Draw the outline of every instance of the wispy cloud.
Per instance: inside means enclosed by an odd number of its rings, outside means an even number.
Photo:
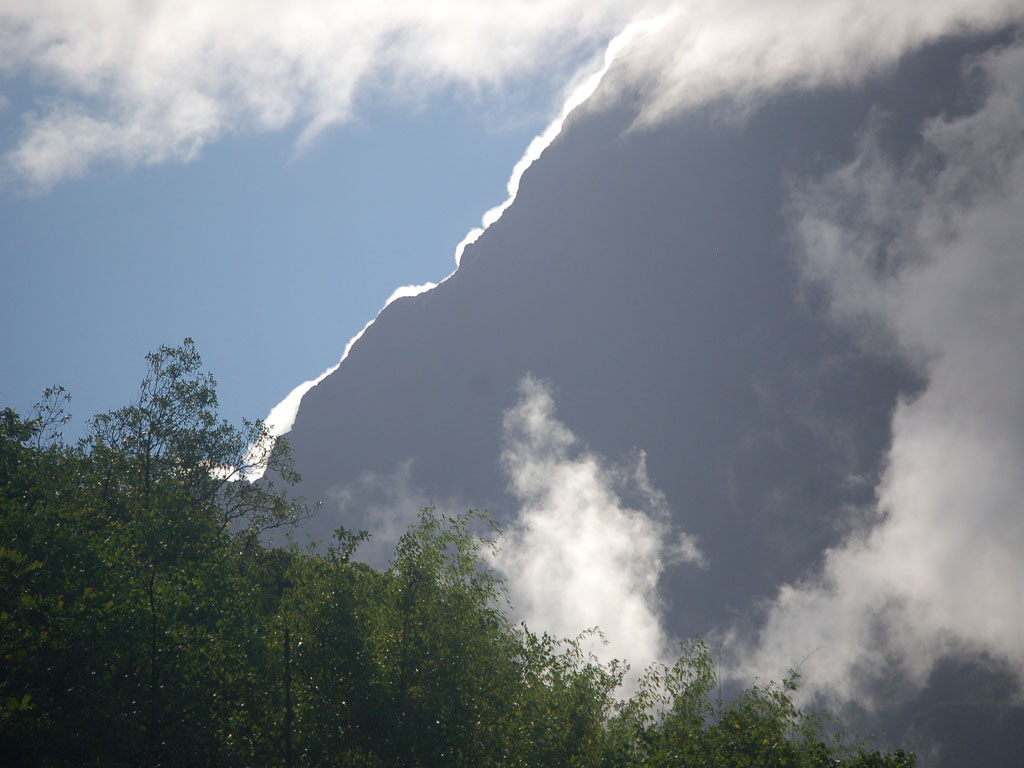
[[[363,472],[353,480],[332,487],[325,502],[325,522],[333,526],[340,520],[346,527],[356,530],[365,529],[372,535],[369,540],[360,545],[355,558],[379,568],[386,568],[393,556],[395,546],[399,540],[418,519],[421,510],[430,506],[438,515],[456,516],[465,513],[468,507],[453,498],[439,498],[431,491],[418,485],[413,476],[414,459],[400,461],[390,472]],[[319,531],[318,535],[323,539],[330,531]]]
[[[918,366],[927,384],[917,396],[900,402],[892,421],[893,438],[884,479],[877,489],[877,521],[827,553],[821,571],[804,582],[783,587],[771,605],[759,641],[747,659],[751,670],[780,672],[814,651],[805,668],[807,680],[842,698],[854,697],[870,703],[870,684],[880,678],[901,679],[911,689],[923,685],[937,660],[947,653],[984,652],[1010,665],[1024,682],[1024,558],[1024,387],[1024,178],[1024,43],[988,55],[979,64],[991,88],[981,109],[959,118],[936,117],[923,125],[921,147],[902,164],[887,156],[869,131],[854,162],[794,192],[794,222],[805,277],[825,294],[834,317],[886,354],[899,353]]]
[[[3,156],[7,171],[38,190],[83,172],[96,160],[112,160],[130,166],[193,158],[206,144],[238,131],[274,131],[296,124],[302,128],[300,144],[311,140],[326,128],[352,119],[360,99],[372,96],[418,104],[454,85],[467,95],[510,87],[528,77],[552,77],[557,91],[581,56],[599,49],[627,23],[633,11],[624,3],[597,3],[568,0],[538,3],[389,2],[309,0],[239,4],[224,0],[70,3],[59,0],[6,3],[0,14],[0,75],[26,75],[45,92],[31,113],[23,114],[24,134]]]
[[[503,536],[494,565],[509,578],[510,597],[517,613],[532,629],[570,638],[595,625],[603,632],[608,645],[597,644],[591,649],[600,660],[628,660],[636,672],[651,662],[665,660],[672,652],[661,620],[662,607],[658,597],[658,580],[669,565],[684,562],[703,567],[706,561],[693,536],[672,530],[664,498],[648,481],[642,453],[632,463],[614,464],[580,448],[574,434],[556,418],[550,387],[528,376],[520,384],[521,400],[504,417],[505,448],[501,457],[512,491],[522,505],[515,522]],[[628,493],[638,500],[640,508],[630,507],[622,498]]]
[[[902,55],[948,34],[996,28],[1024,17],[1024,8],[1015,0],[907,0],[896,3],[880,0],[774,0],[770,2],[699,0],[674,6],[678,13],[659,33],[630,52],[621,69],[623,88],[641,92],[642,108],[636,124],[641,126],[669,119],[685,109],[722,99],[741,112],[782,89],[801,89],[857,83],[894,65]]]

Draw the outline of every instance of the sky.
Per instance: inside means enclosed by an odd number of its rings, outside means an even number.
[[[605,46],[631,23],[671,24],[671,32],[631,52],[630,63],[650,84],[642,122],[655,122],[724,91],[752,100],[776,87],[857,78],[890,62],[903,51],[957,25],[984,27],[1006,16],[1012,2],[942,2],[923,14],[918,3],[892,13],[888,4],[810,3],[788,0],[769,5],[653,2],[503,2],[469,10],[461,3],[294,2],[253,4],[245,15],[232,2],[37,1],[7,2],[0,11],[0,334],[0,399],[25,412],[47,386],[63,384],[73,396],[71,437],[81,433],[89,416],[127,403],[141,377],[145,352],[192,336],[219,384],[223,415],[231,421],[265,416],[294,388],[337,363],[348,344],[399,287],[439,282],[453,270],[456,247],[487,211],[507,199],[506,183],[533,138],[560,118],[566,99],[605,64]],[[783,33],[798,21],[829,39],[841,25],[846,30],[834,50],[800,50]]]
[[[509,176],[531,141],[561,111],[565,88],[592,54],[600,53],[613,25],[567,33],[564,13],[538,36],[525,29],[504,29],[485,18],[460,19],[459,29],[430,29],[458,10],[436,3],[437,20],[399,3],[390,16],[369,4],[312,2],[266,7],[241,21],[230,3],[191,3],[179,14],[171,3],[7,3],[0,11],[0,318],[0,400],[24,413],[48,385],[63,384],[73,396],[71,438],[81,434],[88,416],[128,403],[143,373],[145,352],[192,336],[219,385],[222,415],[232,422],[263,417],[297,385],[337,363],[348,344],[400,286],[438,282],[454,270],[456,247],[489,209],[506,199]],[[479,25],[481,38],[507,47],[504,56],[466,49],[461,36]],[[557,44],[560,54],[535,62],[536,49]]]
[[[1024,21],[1024,9],[1009,0],[695,2],[391,3],[267,2],[240,16],[234,3],[7,2],[0,12],[0,328],[0,399],[22,411],[50,383],[68,386],[80,416],[128,402],[149,349],[192,335],[221,386],[224,416],[264,416],[294,387],[331,366],[397,287],[441,280],[454,269],[456,246],[508,192],[506,184],[534,136],[560,121],[565,101],[606,65],[605,47],[632,22],[651,22],[623,54],[619,81],[600,92],[608,100],[629,92],[639,103],[636,132],[713,101],[738,118],[781,92],[861,82],[892,67],[903,54],[946,35]],[[923,377],[919,394],[900,401],[891,416],[892,440],[871,509],[815,567],[765,600],[757,637],[733,638],[743,674],[784,675],[797,646],[828,649],[809,658],[805,672],[821,688],[871,704],[863,669],[894,670],[920,688],[944,653],[964,649],[992,654],[1024,677],[1020,466],[1024,463],[1021,332],[1023,327],[1024,53],[1020,41],[976,61],[986,86],[974,110],[957,116],[939,113],[915,129],[916,148],[897,166],[866,127],[854,157],[818,177],[794,179],[788,192],[794,254],[804,280],[822,292],[830,318],[877,353],[902,358]],[[623,464],[585,449],[586,426],[561,421],[551,389],[528,377],[503,422],[505,445],[495,449],[520,508],[498,567],[512,576],[522,610],[542,623],[606,621],[602,614],[573,614],[584,605],[631,610],[633,634],[612,649],[656,658],[667,644],[655,588],[668,562],[711,569],[698,541],[669,525],[663,498],[648,480],[642,453]],[[572,533],[596,546],[586,559],[564,546]],[[555,595],[548,587],[554,577],[572,588]],[[626,485],[644,509],[623,502]]]

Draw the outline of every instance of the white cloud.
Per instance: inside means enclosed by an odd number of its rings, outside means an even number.
[[[781,89],[854,84],[895,64],[900,56],[946,34],[991,29],[1024,18],[1024,7],[1016,0],[829,0],[777,0],[751,3],[746,0],[699,0],[676,6],[679,14],[657,35],[632,51],[625,60],[623,88],[643,90],[643,104],[638,126],[665,120],[688,108],[724,98],[741,111]]]
[[[1024,272],[1024,43],[984,58],[991,89],[982,109],[966,117],[932,119],[922,127],[922,148],[908,161],[896,166],[868,135],[856,161],[795,194],[796,227],[806,278],[826,293],[833,316],[888,354],[897,352],[918,365],[927,383],[921,394],[899,403],[892,420],[893,439],[885,475],[877,490],[878,522],[827,553],[822,570],[802,583],[783,587],[770,607],[759,642],[747,658],[748,670],[777,675],[813,651],[803,670],[810,683],[843,698],[856,697],[870,704],[870,679],[895,676],[913,688],[922,685],[943,653],[983,651],[1006,663],[1024,679],[1024,557]]]
[[[608,643],[590,648],[600,660],[628,660],[635,673],[651,662],[668,660],[672,652],[661,621],[662,608],[657,591],[659,578],[669,564],[684,562],[704,566],[704,558],[692,536],[673,534],[663,496],[649,485],[642,454],[631,465],[617,466],[579,448],[572,432],[555,418],[553,397],[545,385],[528,376],[520,384],[521,400],[504,418],[505,443],[502,459],[513,493],[523,504],[515,522],[502,537],[494,566],[508,577],[511,601],[518,615],[535,631],[544,630],[561,637],[574,637],[586,628],[599,627]],[[643,509],[630,508],[621,498],[628,491],[643,501]]]
[[[991,27],[1024,12],[1015,0],[935,0],[899,3],[855,0],[697,1],[683,4],[670,1],[498,0],[486,3],[353,0],[264,0],[240,6],[228,0],[92,0],[13,0],[0,9],[0,76],[28,75],[43,94],[32,112],[23,114],[24,134],[3,156],[6,174],[37,191],[84,172],[96,161],[114,161],[126,166],[191,160],[210,142],[243,131],[274,131],[298,124],[302,146],[328,128],[354,118],[359,100],[386,98],[416,106],[453,87],[468,97],[520,87],[537,78],[573,94],[594,65],[576,66],[632,23],[676,17],[653,39],[631,48],[629,87],[647,84],[644,120],[656,120],[722,95],[748,98],[781,86],[853,81],[890,63],[907,50],[953,30]]]
[[[65,2],[61,0],[6,3],[0,14],[0,75],[26,74],[48,90],[36,113],[25,115],[25,133],[4,158],[9,171],[38,190],[83,172],[96,160],[112,160],[131,165],[190,159],[208,143],[234,132],[278,130],[295,123],[303,125],[302,144],[326,128],[352,119],[357,99],[371,94],[416,105],[454,84],[468,95],[508,87],[527,77],[551,77],[556,85],[566,80],[582,51],[597,49],[624,26],[635,9],[624,3],[571,0],[484,3],[347,0],[310,0],[251,2],[241,6],[227,0]]]

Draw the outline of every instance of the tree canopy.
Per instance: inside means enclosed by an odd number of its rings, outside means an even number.
[[[476,535],[487,516],[473,512],[450,518],[426,509],[399,542],[387,570],[376,570],[351,559],[366,533],[338,529],[335,540],[322,548],[266,547],[260,533],[301,520],[312,510],[269,481],[250,483],[244,478],[254,467],[268,464],[286,485],[297,480],[286,446],[257,421],[236,428],[218,419],[216,389],[191,340],[147,355],[147,371],[133,404],[93,418],[88,435],[73,446],[59,437],[69,397],[60,387],[49,390],[27,418],[8,408],[0,412],[0,754],[9,765],[544,766],[757,766],[899,768],[913,765],[913,756],[848,744],[820,719],[797,710],[791,699],[795,680],[748,689],[725,704],[714,700],[715,672],[707,646],[698,639],[683,645],[675,666],[649,668],[632,698],[619,695],[625,667],[600,664],[583,651],[582,638],[558,639],[511,622],[503,588],[482,553],[496,541]]]

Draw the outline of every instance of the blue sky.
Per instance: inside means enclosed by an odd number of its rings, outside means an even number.
[[[132,169],[111,161],[42,193],[28,194],[13,183],[0,192],[2,280],[0,284],[0,354],[4,360],[0,399],[23,412],[47,385],[62,384],[72,393],[76,435],[89,415],[128,403],[143,372],[146,351],[192,336],[219,383],[222,414],[232,421],[263,416],[296,385],[336,363],[349,339],[370,320],[397,286],[442,280],[454,267],[454,247],[489,208],[505,199],[508,176],[529,142],[559,106],[550,89],[540,88],[511,115],[500,103],[446,96],[420,108],[392,104],[370,105],[350,123],[330,129],[307,147],[296,150],[297,129],[229,138],[206,147],[195,160]],[[16,136],[19,115],[10,108],[2,114],[4,139]]]

